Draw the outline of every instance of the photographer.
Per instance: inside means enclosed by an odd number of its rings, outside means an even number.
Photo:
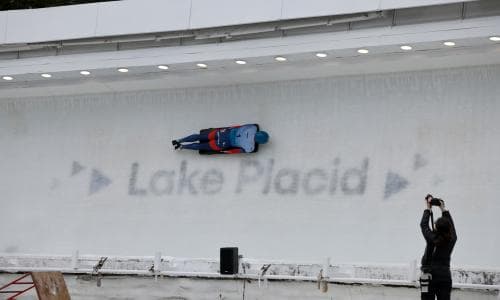
[[[440,199],[434,198],[430,195],[425,196],[425,208],[420,225],[424,237],[426,241],[426,248],[421,263],[422,276],[420,280],[421,284],[421,300],[434,300],[437,295],[437,300],[449,300],[452,286],[452,281],[450,267],[450,259],[457,237],[452,217],[445,207],[444,201]],[[432,218],[432,206],[438,206],[442,212],[442,217],[437,220],[432,230],[429,227],[429,218]]]

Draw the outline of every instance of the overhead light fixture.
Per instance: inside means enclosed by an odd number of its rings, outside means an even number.
[[[14,79],[13,77],[9,76],[3,76],[2,79],[8,81],[10,81]]]
[[[80,71],[80,74],[86,76],[90,75],[91,73],[88,71]]]
[[[369,50],[367,49],[358,49],[357,52],[361,54],[365,54],[369,53]]]
[[[51,78],[52,76],[53,75],[46,73],[44,73],[40,75],[43,77],[46,78]]]
[[[451,47],[456,45],[456,43],[451,41],[447,41],[443,43],[446,47],[447,46]]]
[[[127,68],[120,68],[116,71],[123,73],[125,73],[129,71]]]
[[[170,68],[166,65],[158,65],[157,67],[162,70],[167,70]]]
[[[324,58],[328,56],[326,53],[316,53],[316,56],[320,58]]]
[[[275,56],[275,60],[281,62],[287,61],[287,58],[281,56],[277,56],[276,58]]]
[[[412,50],[412,47],[408,45],[404,45],[400,47],[401,49],[407,51]]]
[[[489,38],[489,40],[497,42],[500,41],[500,36],[493,36]]]
[[[247,62],[243,60],[236,60],[235,63],[238,64],[243,65],[247,64]]]
[[[207,64],[201,63],[197,63],[197,66],[200,68],[207,68],[208,67]]]

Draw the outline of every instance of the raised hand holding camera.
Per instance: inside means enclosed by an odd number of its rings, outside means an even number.
[[[433,198],[432,195],[428,194],[427,194],[425,198],[425,202],[426,206],[427,209],[431,210],[431,206],[430,202],[432,199]]]
[[[434,198],[431,194],[428,194],[425,198],[431,207],[432,206],[440,206],[438,207],[444,208],[444,200],[438,198]]]

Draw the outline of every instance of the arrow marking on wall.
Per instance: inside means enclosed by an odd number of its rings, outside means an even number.
[[[111,184],[112,181],[107,177],[100,172],[99,170],[93,169],[92,171],[90,184],[89,189],[89,195],[91,195],[97,192],[103,188]]]
[[[384,199],[388,198],[392,195],[399,192],[407,187],[409,183],[406,179],[399,175],[393,172],[389,171],[387,174],[386,179],[384,195]]]
[[[85,167],[79,163],[75,161],[73,161],[72,167],[71,176],[73,176],[77,174],[83,170],[85,169]]]

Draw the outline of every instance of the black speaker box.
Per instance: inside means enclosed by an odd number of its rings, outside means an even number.
[[[236,247],[227,247],[223,248],[220,248],[220,273],[223,274],[237,274],[238,272],[239,267],[238,260],[238,248]]]

